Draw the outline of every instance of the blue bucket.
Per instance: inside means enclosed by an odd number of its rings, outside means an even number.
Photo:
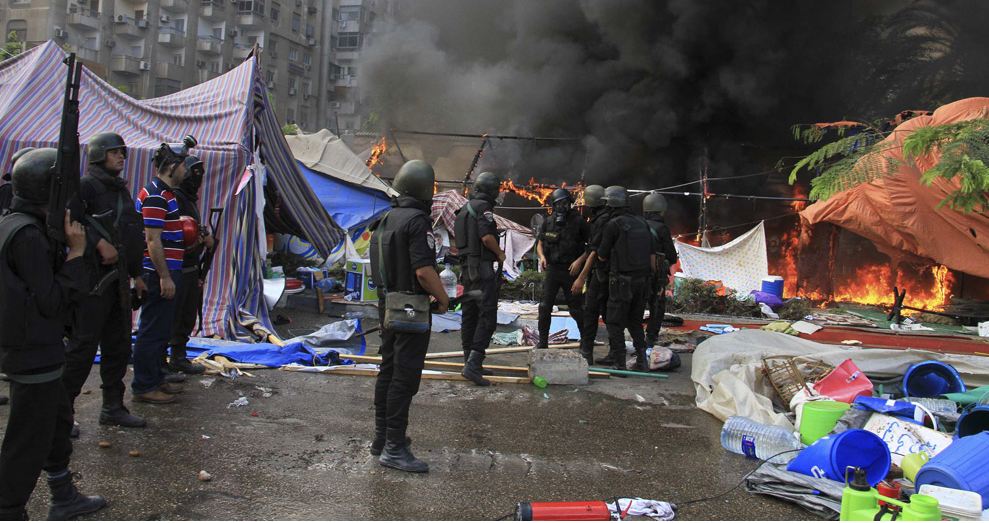
[[[956,427],[956,438],[962,438],[975,435],[989,430],[989,404],[977,404],[965,409],[959,418]]]
[[[802,451],[789,464],[786,470],[814,477],[830,479],[835,481],[844,482],[846,468],[857,467],[865,469],[867,481],[874,486],[885,478],[890,469],[891,459],[889,448],[879,436],[861,429],[852,429],[836,435],[824,437]]]
[[[958,439],[925,464],[916,475],[915,482],[917,489],[926,484],[980,493],[983,501],[982,510],[989,508],[989,476],[986,472],[989,468],[989,432],[982,432],[975,435]]]
[[[931,360],[911,365],[904,374],[902,388],[905,396],[916,397],[935,398],[945,394],[963,392],[967,390],[965,385],[955,368],[948,364],[937,361]]]
[[[767,293],[772,294],[782,299],[784,290],[784,279],[779,276],[769,276],[762,279],[761,291]]]

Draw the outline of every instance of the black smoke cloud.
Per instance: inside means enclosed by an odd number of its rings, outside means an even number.
[[[904,109],[891,106],[893,87],[876,82],[878,57],[885,60],[880,19],[907,6],[905,2],[833,0],[758,1],[652,0],[414,0],[396,2],[396,15],[380,21],[362,60],[361,81],[366,96],[387,127],[418,130],[574,137],[578,143],[559,144],[495,141],[479,167],[504,170],[520,181],[533,177],[546,182],[574,181],[584,174],[587,183],[622,183],[635,188],[654,188],[696,178],[702,156],[710,159],[710,176],[729,176],[763,170],[796,147],[789,130],[793,124],[852,117],[867,118]],[[748,190],[757,180],[733,185],[733,190]]]

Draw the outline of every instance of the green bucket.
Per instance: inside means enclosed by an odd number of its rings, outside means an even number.
[[[831,432],[845,411],[849,410],[850,404],[834,401],[813,401],[801,404],[800,440],[803,444],[810,445]]]

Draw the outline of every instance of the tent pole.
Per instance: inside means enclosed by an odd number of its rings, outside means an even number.
[[[395,145],[398,152],[402,160],[403,164],[408,161],[404,154],[396,137],[393,131],[389,129],[388,131],[388,135],[391,139],[391,140]]]

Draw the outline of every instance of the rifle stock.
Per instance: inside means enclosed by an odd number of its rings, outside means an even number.
[[[64,227],[64,213],[69,203],[78,192],[80,180],[79,168],[81,160],[78,129],[79,113],[79,91],[82,68],[82,64],[76,62],[75,53],[68,55],[64,62],[68,67],[56,160],[53,170],[49,202],[49,211],[47,221],[47,234],[58,245],[64,246],[66,242]],[[78,215],[73,218],[79,219]]]

